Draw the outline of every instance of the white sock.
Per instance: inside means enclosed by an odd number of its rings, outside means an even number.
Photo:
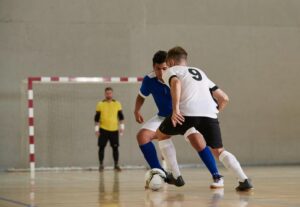
[[[167,139],[158,142],[159,146],[159,147],[164,158],[166,162],[168,167],[170,168],[172,173],[174,177],[174,178],[178,178],[181,174],[179,169],[176,156],[176,152],[175,148],[171,139]]]
[[[246,179],[248,178],[241,168],[240,164],[234,155],[227,151],[224,151],[220,154],[219,159],[223,164],[226,168],[234,173],[238,180],[238,181],[242,182]]]
[[[162,159],[161,166],[162,166],[164,170],[169,171],[171,171],[171,168],[163,157],[162,155]]]

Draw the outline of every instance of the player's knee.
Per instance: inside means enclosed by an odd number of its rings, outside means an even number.
[[[119,147],[117,144],[112,146],[113,151],[118,151],[118,147]]]
[[[104,151],[105,147],[104,145],[100,145],[99,147],[99,151]]]
[[[161,132],[158,128],[155,134],[155,137],[160,141],[165,140],[170,138],[170,136]]]
[[[154,137],[154,132],[148,132],[145,130],[140,130],[137,135],[136,137],[137,137],[138,144],[141,145],[145,144],[151,141]]]
[[[211,150],[214,156],[219,159],[220,155],[224,150],[224,148],[212,148]]]

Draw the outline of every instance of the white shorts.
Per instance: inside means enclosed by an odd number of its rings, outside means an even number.
[[[147,129],[151,131],[156,132],[156,131],[159,127],[162,122],[164,121],[165,117],[161,117],[161,116],[156,115],[144,123],[144,126],[143,124],[142,129]]]

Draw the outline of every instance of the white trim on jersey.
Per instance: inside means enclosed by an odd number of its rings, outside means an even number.
[[[150,78],[152,78],[156,77],[156,75],[154,71],[153,71],[150,73],[146,75]]]
[[[145,98],[148,97],[143,94],[142,93],[140,90],[138,94],[145,99],[147,99]]]
[[[181,112],[184,116],[199,116],[204,117],[217,118],[217,112],[218,114],[217,106],[210,92],[210,89],[216,86],[211,80],[209,80],[205,73],[201,70],[197,68],[193,67],[183,66],[175,66],[166,70],[163,74],[163,79],[165,83],[169,86],[169,81],[172,76],[176,76],[181,82],[181,95],[180,99],[179,108]]]

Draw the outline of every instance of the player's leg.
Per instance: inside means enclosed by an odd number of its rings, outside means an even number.
[[[98,152],[99,162],[100,166],[99,167],[99,171],[102,171],[104,169],[104,165],[103,164],[105,148],[108,141],[108,137],[105,130],[104,130],[100,128],[100,134],[98,140],[98,149],[99,147]]]
[[[171,120],[170,116],[163,121],[159,127],[156,132],[156,137],[158,138],[159,142],[159,147],[162,154],[168,166],[172,173],[170,177],[171,177],[169,184],[173,184],[179,187],[184,185],[185,183],[181,175],[178,164],[176,154],[176,150],[171,139],[170,140],[170,136],[174,135],[183,134],[182,132],[185,128],[185,124],[181,125],[177,125],[177,127],[174,127]]]
[[[239,162],[234,155],[227,151],[223,148],[219,148],[215,149],[212,149],[212,150],[214,154],[221,162],[224,166],[232,172],[234,173],[238,180],[238,181],[242,182],[246,179],[248,179],[248,178],[242,169],[240,164]]]
[[[137,134],[137,139],[140,149],[143,154],[145,159],[149,165],[151,169],[156,168],[163,169],[160,164],[157,154],[157,152],[153,143],[152,140],[155,139],[155,132],[156,130],[159,126],[163,119],[157,116],[155,116],[149,120],[144,124],[142,128]]]
[[[170,167],[172,173],[175,178],[179,177],[181,174],[178,165],[176,153],[176,150],[172,141],[169,136],[168,136],[159,131],[158,129],[157,134],[159,137],[159,147],[164,158]]]
[[[223,148],[220,148],[216,149],[212,149],[212,150],[214,154],[222,163],[225,167],[225,168],[229,170],[235,175],[239,182],[239,186],[235,189],[239,191],[244,191],[252,189],[253,187],[250,181],[247,176],[244,172],[239,162],[233,154],[227,151]]]
[[[156,149],[155,150],[155,146],[152,141],[153,140],[155,136],[155,132],[151,131],[147,129],[142,129],[138,132],[137,137],[138,143],[141,151],[142,151],[143,154],[145,159],[149,165],[151,169],[156,168],[163,169],[159,161]]]
[[[213,188],[220,188],[224,186],[223,183],[223,179],[220,178],[223,177],[219,174],[215,159],[214,158],[212,153],[209,148],[206,144],[205,140],[202,134],[193,127],[189,129],[188,129],[184,135],[189,141],[193,147],[198,153],[199,156],[210,172],[213,178],[214,182],[215,183],[212,183],[210,187]]]
[[[119,162],[119,132],[117,131],[112,131],[114,132],[110,132],[110,138],[109,136],[110,145],[112,149],[113,156],[114,162],[114,169],[118,171],[121,171],[121,169],[118,162]]]
[[[158,137],[159,142],[159,147],[164,158],[171,171],[173,176],[169,179],[172,179],[167,183],[172,184],[173,184],[179,187],[184,185],[185,183],[181,175],[178,164],[176,154],[176,150],[172,141],[169,136],[163,133],[158,129],[156,133],[157,138]]]
[[[209,145],[212,149],[213,154],[219,159],[222,164],[236,176],[240,184],[241,188],[248,188],[248,190],[253,187],[248,179],[248,178],[241,167],[240,163],[239,162],[234,155],[224,149],[223,147],[221,135],[221,131],[219,125],[219,123],[217,119],[211,119],[207,118],[205,121],[204,128],[204,133],[210,138],[206,141],[208,141]]]

